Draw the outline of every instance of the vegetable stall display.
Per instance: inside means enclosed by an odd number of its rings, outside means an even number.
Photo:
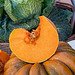
[[[73,14],[71,11],[58,8],[57,6],[53,6],[55,1],[56,0],[0,0],[0,43],[5,43],[5,42],[9,43],[10,48],[12,52],[10,59],[8,53],[6,57],[5,54],[3,57],[2,53],[6,54],[4,52],[0,50],[2,56],[0,56],[0,75],[74,75],[75,73],[75,51],[65,42],[68,38],[72,33],[72,28],[70,24],[70,21]]]
[[[75,52],[66,42],[60,41],[59,40],[57,31],[55,25],[48,19],[44,16],[40,16],[40,21],[39,25],[37,29],[32,31],[31,33],[26,30],[21,28],[17,29],[14,29],[10,35],[9,40],[10,47],[13,53],[11,54],[10,59],[5,65],[4,70],[4,75],[74,75],[75,73]]]
[[[12,31],[17,28],[23,28],[29,31],[33,31],[32,30],[37,28],[39,24],[40,20],[39,22],[39,16],[42,16],[43,15],[50,19],[56,26],[58,34],[59,34],[59,40],[62,41],[66,41],[68,38],[72,33],[72,28],[69,22],[70,22],[70,20],[73,14],[71,11],[67,10],[65,10],[57,8],[57,6],[53,6],[53,5],[55,1],[56,0],[14,0],[16,1],[12,0],[0,0],[0,4],[1,2],[0,7],[1,11],[0,12],[1,13],[0,16],[1,14],[0,19],[0,42],[9,42],[9,36]]]

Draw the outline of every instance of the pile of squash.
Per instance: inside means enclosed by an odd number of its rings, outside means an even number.
[[[49,19],[44,16],[40,16],[40,21],[39,25],[36,30],[31,31],[31,34],[30,32],[26,30],[21,28],[17,29],[14,29],[10,35],[9,40],[10,48],[13,53],[11,54],[10,58],[6,64],[5,63],[4,70],[4,75],[74,75],[75,73],[75,52],[71,47],[70,45],[65,42],[61,41],[59,41],[59,38],[56,27],[55,26]]]

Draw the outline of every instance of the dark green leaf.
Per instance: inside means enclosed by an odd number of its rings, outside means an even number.
[[[3,12],[4,0],[0,0],[0,20],[1,20],[3,13]]]
[[[58,10],[55,6],[52,11],[48,17],[51,21],[52,20],[55,25],[56,25],[59,36],[59,40],[62,41],[66,41],[69,36],[70,36],[72,32],[72,28],[69,22],[70,22],[71,16],[72,18],[73,13],[68,10],[59,9]]]
[[[54,0],[44,0],[43,5],[43,11],[42,15],[47,16],[49,15],[52,10],[54,2],[56,1]]]
[[[11,32],[15,29],[19,28],[23,28],[30,31],[35,28],[38,27],[39,23],[39,17],[40,16],[36,15],[31,19],[25,20],[24,18],[24,20],[13,22],[12,19],[11,21],[7,15],[5,15],[2,21],[0,29],[0,41],[4,42],[8,42],[9,40],[9,36]]]
[[[18,1],[14,0],[16,1],[12,0],[5,0],[5,5],[4,6],[5,10],[9,16],[13,21],[18,21],[24,19],[30,19],[35,15],[41,15],[42,3],[41,2],[43,1],[37,0],[23,0],[25,1],[21,0],[16,0]]]

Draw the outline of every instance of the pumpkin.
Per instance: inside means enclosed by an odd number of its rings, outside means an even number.
[[[57,49],[55,54],[47,60],[45,62],[32,64],[33,63],[28,63],[24,61],[23,61],[18,58],[13,54],[15,57],[12,57],[5,65],[4,70],[4,72],[5,70],[4,75],[74,75],[75,73],[75,52],[66,42],[60,41]]]
[[[1,73],[4,69],[5,62],[6,63],[9,59],[9,55],[5,52],[1,50],[0,51],[0,75],[1,75]]]
[[[55,25],[48,19],[44,16],[40,16],[39,19],[40,17],[40,21],[39,25],[36,30],[33,30],[30,34],[30,32],[26,30],[21,28],[17,29],[14,29],[10,35],[9,39],[10,47],[12,51],[16,56],[24,61],[28,62],[29,63],[38,63],[46,61],[48,59],[55,53],[58,46],[59,40],[57,31]]]

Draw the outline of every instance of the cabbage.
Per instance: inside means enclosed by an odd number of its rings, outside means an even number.
[[[62,41],[66,41],[69,35],[70,36],[72,32],[72,29],[69,23],[70,20],[72,15],[74,14],[68,10],[59,9],[54,7],[53,6],[55,0],[5,0],[5,4],[4,5],[4,0],[0,0],[0,19],[1,17],[0,22],[0,41],[3,42],[8,42],[9,40],[9,36],[12,31],[17,28],[23,28],[29,31],[33,31],[32,30],[37,28],[39,24],[40,20],[39,22],[39,15],[43,15],[47,17],[56,25],[59,36],[59,40]],[[3,9],[4,7],[5,11]],[[5,12],[6,10],[6,14]]]
[[[30,19],[34,16],[38,14],[39,15],[41,15],[41,11],[42,7],[41,9],[42,5],[40,0],[5,0],[5,5],[4,6],[5,10],[9,16],[13,21],[18,21],[24,19]]]
[[[0,20],[1,20],[3,13],[3,12],[4,0],[0,0]]]
[[[5,0],[4,8],[6,12],[13,21],[18,21],[23,19],[27,19],[25,20],[30,19],[31,19],[37,15],[39,16],[42,15],[49,16],[47,15],[51,12],[54,2],[56,1],[54,0]]]
[[[9,36],[12,31],[17,28],[23,28],[29,31],[33,31],[32,30],[37,28],[39,24],[40,20],[39,22],[39,16],[41,15],[45,15],[47,17],[50,13],[53,7],[53,5],[55,1],[55,0],[0,0],[2,2],[3,1],[4,4],[1,3],[0,7],[1,6],[2,6],[2,10],[0,11],[1,15],[0,24],[0,41],[3,42],[8,42],[9,40]]]

